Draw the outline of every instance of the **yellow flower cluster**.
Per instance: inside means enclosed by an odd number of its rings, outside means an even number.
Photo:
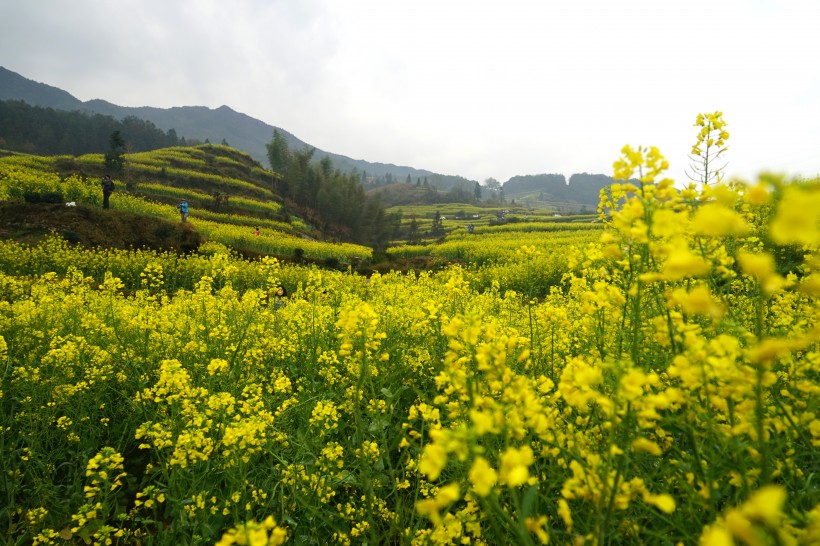
[[[51,238],[39,245],[0,244],[0,360],[4,368],[1,461],[13,506],[0,514],[0,528],[38,544],[62,540],[169,544],[186,540],[226,544],[324,543],[503,544],[797,543],[816,542],[820,520],[814,488],[820,443],[820,253],[818,183],[762,177],[759,183],[676,187],[662,177],[666,162],[656,149],[629,148],[617,165],[625,179],[607,190],[600,208],[604,226],[572,240],[568,232],[529,234],[503,248],[494,264],[453,266],[438,272],[373,274],[369,278],[266,260],[244,261],[211,244],[207,254],[182,258],[154,253],[81,250]],[[285,305],[276,307],[270,291],[282,281],[292,289]],[[40,496],[37,492],[70,490],[76,494]]]
[[[272,517],[270,515],[260,523],[254,520],[251,520],[232,529],[223,534],[222,538],[216,543],[216,546],[230,546],[235,544],[243,546],[278,546],[284,544],[288,537],[287,530],[277,525]]]

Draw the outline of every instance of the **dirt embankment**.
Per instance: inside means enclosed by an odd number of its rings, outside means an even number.
[[[90,247],[115,248],[144,248],[182,252],[193,252],[203,241],[202,237],[190,226],[112,209],[103,209],[86,206],[68,206],[64,204],[0,202],[0,237],[34,245],[50,233],[56,233],[72,243],[77,243]]]

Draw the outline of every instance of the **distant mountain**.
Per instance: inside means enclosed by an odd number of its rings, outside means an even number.
[[[568,195],[578,202],[592,204],[597,206],[600,201],[600,193],[601,189],[617,182],[613,177],[601,174],[576,173],[570,176],[568,184]]]
[[[537,192],[543,192],[548,194],[555,199],[565,200],[567,192],[567,183],[564,174],[540,174],[538,175],[526,175],[513,177],[503,184],[504,193],[506,198],[513,198],[517,195],[526,193]]]
[[[576,173],[570,177],[568,184],[564,174],[545,174],[516,176],[509,179],[502,187],[506,199],[518,199],[524,196],[531,197],[538,194],[540,201],[572,202],[584,205],[598,205],[600,198],[600,190],[616,182],[614,178],[601,174]]]
[[[82,111],[107,115],[120,120],[130,116],[149,121],[164,131],[174,129],[178,136],[218,144],[224,140],[232,146],[245,152],[264,165],[268,164],[266,145],[272,140],[273,130],[277,129],[286,139],[291,150],[314,147],[281,128],[275,127],[225,106],[214,109],[200,106],[175,107],[166,109],[151,107],[122,107],[100,99],[83,102],[67,92],[46,84],[33,81],[0,66],[0,100],[21,100],[31,105],[70,111]],[[410,175],[413,179],[435,175],[431,171],[404,166],[359,160],[325,151],[317,148],[314,157],[318,160],[326,155],[333,161],[334,167],[344,172],[358,171],[373,176],[383,176],[389,173],[396,179],[403,179]],[[462,177],[438,175],[444,187],[438,186],[443,190],[449,189],[448,182],[452,177],[452,184],[462,181]]]
[[[40,106],[69,111],[83,109],[83,103],[65,91],[49,85],[32,81],[0,66],[0,100],[23,100],[33,106]]]

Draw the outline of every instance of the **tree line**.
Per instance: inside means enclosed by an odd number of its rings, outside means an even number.
[[[174,146],[199,145],[199,141],[178,137],[174,129],[163,131],[150,122],[131,116],[118,120],[110,116],[79,111],[64,111],[30,105],[23,100],[0,101],[0,149],[40,155],[59,155],[63,154],[80,155],[91,153],[106,153],[110,148],[111,135],[118,132],[127,144],[126,152],[141,152]]]
[[[271,169],[280,176],[276,178],[276,191],[320,226],[324,232],[334,234],[340,238],[369,246],[378,251],[384,250],[391,239],[395,237],[401,224],[401,215],[387,213],[384,206],[378,198],[367,195],[357,174],[344,172],[334,167],[331,159],[327,155],[317,162],[313,161],[316,148],[305,148],[301,150],[290,150],[285,138],[278,130],[274,130],[272,141],[266,145]]]

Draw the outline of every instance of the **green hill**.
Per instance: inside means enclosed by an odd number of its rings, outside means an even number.
[[[286,203],[274,189],[279,177],[242,152],[226,146],[203,145],[195,147],[178,147],[125,155],[125,169],[114,177],[116,189],[111,198],[111,210],[103,210],[100,178],[107,172],[102,154],[77,156],[38,156],[0,151],[0,202],[3,206],[0,236],[31,242],[50,232],[56,232],[71,241],[86,245],[122,248],[145,247],[188,252],[206,241],[222,245],[246,256],[270,255],[286,260],[336,264],[341,265],[369,260],[373,252],[369,247],[332,239],[306,219],[312,211]],[[188,200],[191,210],[188,224],[181,226],[176,206],[182,198]]]

